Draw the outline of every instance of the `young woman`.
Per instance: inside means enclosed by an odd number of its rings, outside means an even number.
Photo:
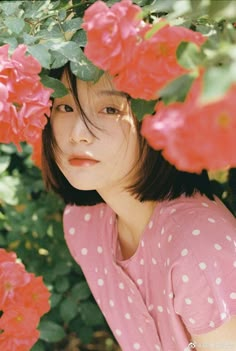
[[[64,222],[65,238],[72,255],[81,267],[93,294],[123,351],[141,350],[150,351],[219,350],[236,350],[236,222],[234,217],[210,191],[210,184],[205,171],[201,175],[180,172],[162,158],[160,153],[151,149],[140,134],[140,124],[132,113],[127,95],[114,89],[109,75],[105,73],[96,84],[78,80],[66,68],[55,73],[69,89],[68,95],[54,100],[51,116],[43,133],[43,166],[46,185],[61,195],[67,205],[64,212]]]

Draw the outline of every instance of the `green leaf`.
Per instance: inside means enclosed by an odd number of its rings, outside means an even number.
[[[97,305],[91,302],[84,302],[79,304],[79,309],[81,317],[88,326],[97,326],[101,325],[104,321],[104,318],[100,310]]]
[[[39,326],[40,334],[40,339],[45,341],[48,342],[57,342],[63,339],[66,335],[64,329],[59,325],[54,322],[50,321],[42,321]]]
[[[56,306],[57,306],[59,302],[60,302],[62,298],[62,294],[52,293],[50,300],[51,309],[52,309]]]
[[[79,283],[75,285],[74,285],[71,291],[71,294],[73,298],[79,300],[79,301],[88,299],[91,295],[91,292],[88,285],[86,281],[83,281]]]
[[[189,90],[195,78],[194,76],[195,75],[185,74],[176,79],[171,82],[159,92],[161,97],[165,104],[168,104],[172,102],[179,101],[183,102],[184,101]]]
[[[92,339],[94,332],[93,328],[92,328],[88,326],[84,326],[80,327],[77,333],[78,333],[78,336],[82,343],[87,344],[89,344],[92,340]]]
[[[42,341],[39,340],[33,347],[30,351],[45,351],[45,349]]]
[[[51,56],[46,47],[42,44],[35,44],[37,45],[28,46],[28,52],[36,58],[40,63],[43,67],[48,69],[50,68]]]
[[[2,173],[7,169],[9,165],[11,160],[10,156],[0,156],[0,173]]]
[[[65,33],[66,32],[71,32],[79,30],[81,27],[82,22],[82,18],[72,18],[74,19],[70,19],[70,20],[65,22],[62,26],[62,27]]]
[[[146,114],[152,114],[154,111],[157,100],[150,100],[148,101],[140,99],[131,99],[131,107],[133,112],[139,121],[141,121]]]
[[[235,18],[236,16],[236,11],[235,0],[211,0],[210,3],[209,10],[208,8],[209,14],[210,16],[215,19],[224,18]]]
[[[54,92],[52,95],[52,97],[56,98],[57,97],[62,97],[68,94],[68,90],[67,89],[61,81],[57,79],[50,77],[46,75],[42,75],[41,77],[41,81],[43,85],[54,90]]]
[[[61,67],[65,65],[68,61],[68,59],[63,55],[58,52],[54,51],[50,51],[51,55],[51,67],[49,68],[53,69]]]
[[[19,185],[19,179],[15,178],[11,176],[6,176],[2,178],[0,178],[0,202],[3,202],[10,205],[16,205],[18,202],[18,200],[16,196],[17,188]]]
[[[101,76],[104,72],[95,66],[87,59],[82,50],[80,50],[80,54],[77,58],[77,62],[72,62],[70,63],[71,71],[80,79],[86,81],[92,81],[96,82]]]
[[[19,7],[22,3],[22,1],[1,1],[0,8],[2,8],[2,9],[6,16],[11,16],[13,14],[17,11],[18,11]]]
[[[23,29],[25,25],[25,23],[23,19],[14,17],[7,17],[4,22],[5,24],[11,32],[19,34]]]
[[[63,276],[64,277],[58,277],[56,280],[55,285],[55,289],[58,291],[56,292],[62,293],[68,290],[69,288],[69,281],[67,277]]]
[[[219,98],[223,96],[226,92],[230,86],[231,84],[236,82],[236,65],[235,63],[230,66],[212,67],[211,67],[205,72],[204,77],[203,93],[201,98],[201,102],[206,103],[210,102]]]
[[[197,66],[202,62],[204,57],[202,53],[201,54],[201,50],[196,44],[188,42],[182,42],[178,47],[176,52],[177,56],[178,62],[181,66],[187,69],[193,69]]]
[[[72,62],[73,62],[77,63],[81,55],[81,51],[82,51],[79,45],[76,43],[72,41],[67,41],[69,42],[64,42],[56,43],[52,44],[51,48],[49,48],[53,51],[59,52],[61,54],[65,57]]]
[[[60,314],[62,318],[65,323],[69,323],[78,313],[78,303],[70,297],[69,297],[63,301],[60,305]]]
[[[79,30],[73,35],[72,40],[77,43],[78,43],[80,47],[85,47],[86,43],[87,43],[87,39],[86,32],[82,29]]]

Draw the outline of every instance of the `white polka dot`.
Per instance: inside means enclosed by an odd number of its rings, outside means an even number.
[[[215,327],[215,323],[212,321],[210,321],[209,326],[213,328]]]
[[[100,246],[97,247],[97,251],[100,255],[103,251],[103,248]]]
[[[148,226],[150,230],[153,226],[153,221],[150,221],[148,225]]]
[[[111,216],[109,221],[111,225],[112,223],[113,225],[113,218]]]
[[[195,324],[195,320],[192,318],[189,319],[189,320],[191,324]]]
[[[172,293],[168,293],[170,294],[168,295],[170,299],[173,299],[173,295],[174,297],[173,292],[170,292]]]
[[[216,284],[219,285],[221,284],[222,280],[219,276],[216,280]]]
[[[98,273],[98,269],[99,268],[95,267],[95,272]]]
[[[200,234],[200,230],[198,229],[194,229],[192,232],[192,233],[194,236],[198,236]]]
[[[231,236],[227,235],[226,238],[228,241],[232,241],[232,240]]]
[[[135,351],[136,350],[140,350],[140,344],[138,343],[134,343],[133,347]]]
[[[167,258],[166,263],[167,266],[169,266],[170,262],[170,260],[171,259]]]
[[[213,304],[214,303],[214,299],[210,297],[208,297],[207,301],[208,299],[208,303]]]
[[[131,317],[129,313],[126,313],[125,316],[126,319],[129,320],[131,319]]]
[[[224,320],[227,316],[225,312],[221,313],[220,318],[221,316],[221,320]]]
[[[183,256],[187,256],[188,254],[188,250],[187,249],[183,249],[181,252],[182,257]]]
[[[192,303],[191,299],[187,298],[185,298],[185,303],[188,305],[192,304]]]
[[[88,250],[87,248],[86,248],[82,248],[81,250],[81,254],[85,256],[86,254],[87,256]]]
[[[108,272],[107,268],[104,268],[104,274],[107,275],[108,273]]]
[[[159,312],[163,312],[163,307],[162,306],[158,306],[157,308]]]
[[[128,301],[129,303],[133,303],[133,299],[129,296],[128,297]]]
[[[112,307],[114,307],[114,305],[115,305],[113,300],[110,299],[109,301],[109,305]]]
[[[84,217],[85,222],[86,221],[90,221],[91,217],[91,214],[90,213],[86,213]]]
[[[68,215],[71,211],[71,209],[70,208],[66,208],[64,212],[65,215]]]
[[[104,283],[103,279],[98,279],[98,284],[99,286],[103,286],[104,284]]]
[[[167,313],[170,315],[171,314],[169,308],[167,308]]]
[[[236,261],[235,262],[234,260],[233,265],[236,269]]]
[[[141,278],[137,279],[137,281],[138,285],[142,285],[143,284],[143,280]]]
[[[236,299],[236,292],[232,292],[230,295],[231,300],[232,299]]]
[[[140,265],[144,265],[144,260],[143,257],[140,261]]]
[[[124,290],[124,284],[123,283],[119,283],[119,288],[122,290]]]
[[[157,262],[155,258],[152,258],[152,262],[155,266],[157,263]]]
[[[73,227],[72,226],[69,230],[69,234],[72,235],[76,234],[75,233],[75,228]]]
[[[158,248],[161,248],[161,244],[162,243],[158,242]]]
[[[168,238],[168,242],[171,242],[172,240],[172,235],[169,235]]]
[[[199,266],[201,270],[205,270],[207,267],[206,263],[202,262],[201,263],[200,261]]]
[[[140,326],[138,329],[141,334],[143,334],[143,330]]]
[[[205,207],[209,207],[209,205],[207,203],[203,202],[202,201],[202,206]]]
[[[215,219],[211,218],[208,218],[208,221],[211,223],[215,223]]]
[[[216,243],[217,244],[214,244],[215,249],[219,251],[222,249],[221,245],[220,245]]]
[[[157,351],[160,351],[161,350],[159,345],[155,344],[154,346]]]
[[[148,310],[151,311],[153,310],[154,306],[152,304],[148,306]]]
[[[187,275],[183,275],[182,277],[182,281],[186,283],[187,282],[189,281],[189,277]]]
[[[165,228],[163,226],[161,230],[161,235],[163,235],[165,231]]]
[[[167,294],[166,293],[165,288],[163,291],[163,295]]]
[[[118,329],[115,330],[116,335],[121,336],[122,334],[122,332]]]
[[[102,219],[104,212],[104,210],[102,208],[100,211],[100,216]]]
[[[144,242],[145,241],[141,240],[141,247],[144,247]]]
[[[172,214],[176,212],[176,209],[174,207],[172,210],[171,208],[170,214]]]
[[[98,306],[99,305],[100,305],[101,302],[100,299],[97,299]]]

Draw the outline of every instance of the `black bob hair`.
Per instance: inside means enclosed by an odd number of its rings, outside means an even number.
[[[189,197],[196,193],[205,194],[208,198],[213,199],[213,194],[211,188],[211,183],[205,170],[200,174],[184,172],[178,170],[166,160],[163,157],[160,151],[153,150],[139,132],[140,156],[140,160],[141,166],[138,168],[135,183],[126,189],[134,196],[141,201],[154,201],[171,200],[177,198],[182,195]],[[47,190],[52,190],[58,194],[64,200],[65,204],[73,204],[81,206],[88,206],[95,205],[104,201],[96,190],[78,190],[71,185],[65,177],[57,165],[55,156],[56,144],[49,117],[48,122],[42,133],[42,170],[44,180]],[[58,69],[51,70],[50,75],[60,80],[65,69],[76,102],[81,112],[82,117],[87,127],[90,122],[79,103],[78,99],[76,83],[76,78],[70,70],[68,65]],[[139,131],[142,124],[136,120],[136,126]]]

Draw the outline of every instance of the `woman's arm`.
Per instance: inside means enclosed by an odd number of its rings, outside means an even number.
[[[192,335],[193,344],[192,345],[193,350],[202,351],[236,351],[236,316],[233,316],[231,319],[218,328],[208,333],[200,335]],[[193,348],[195,344],[195,349]]]

